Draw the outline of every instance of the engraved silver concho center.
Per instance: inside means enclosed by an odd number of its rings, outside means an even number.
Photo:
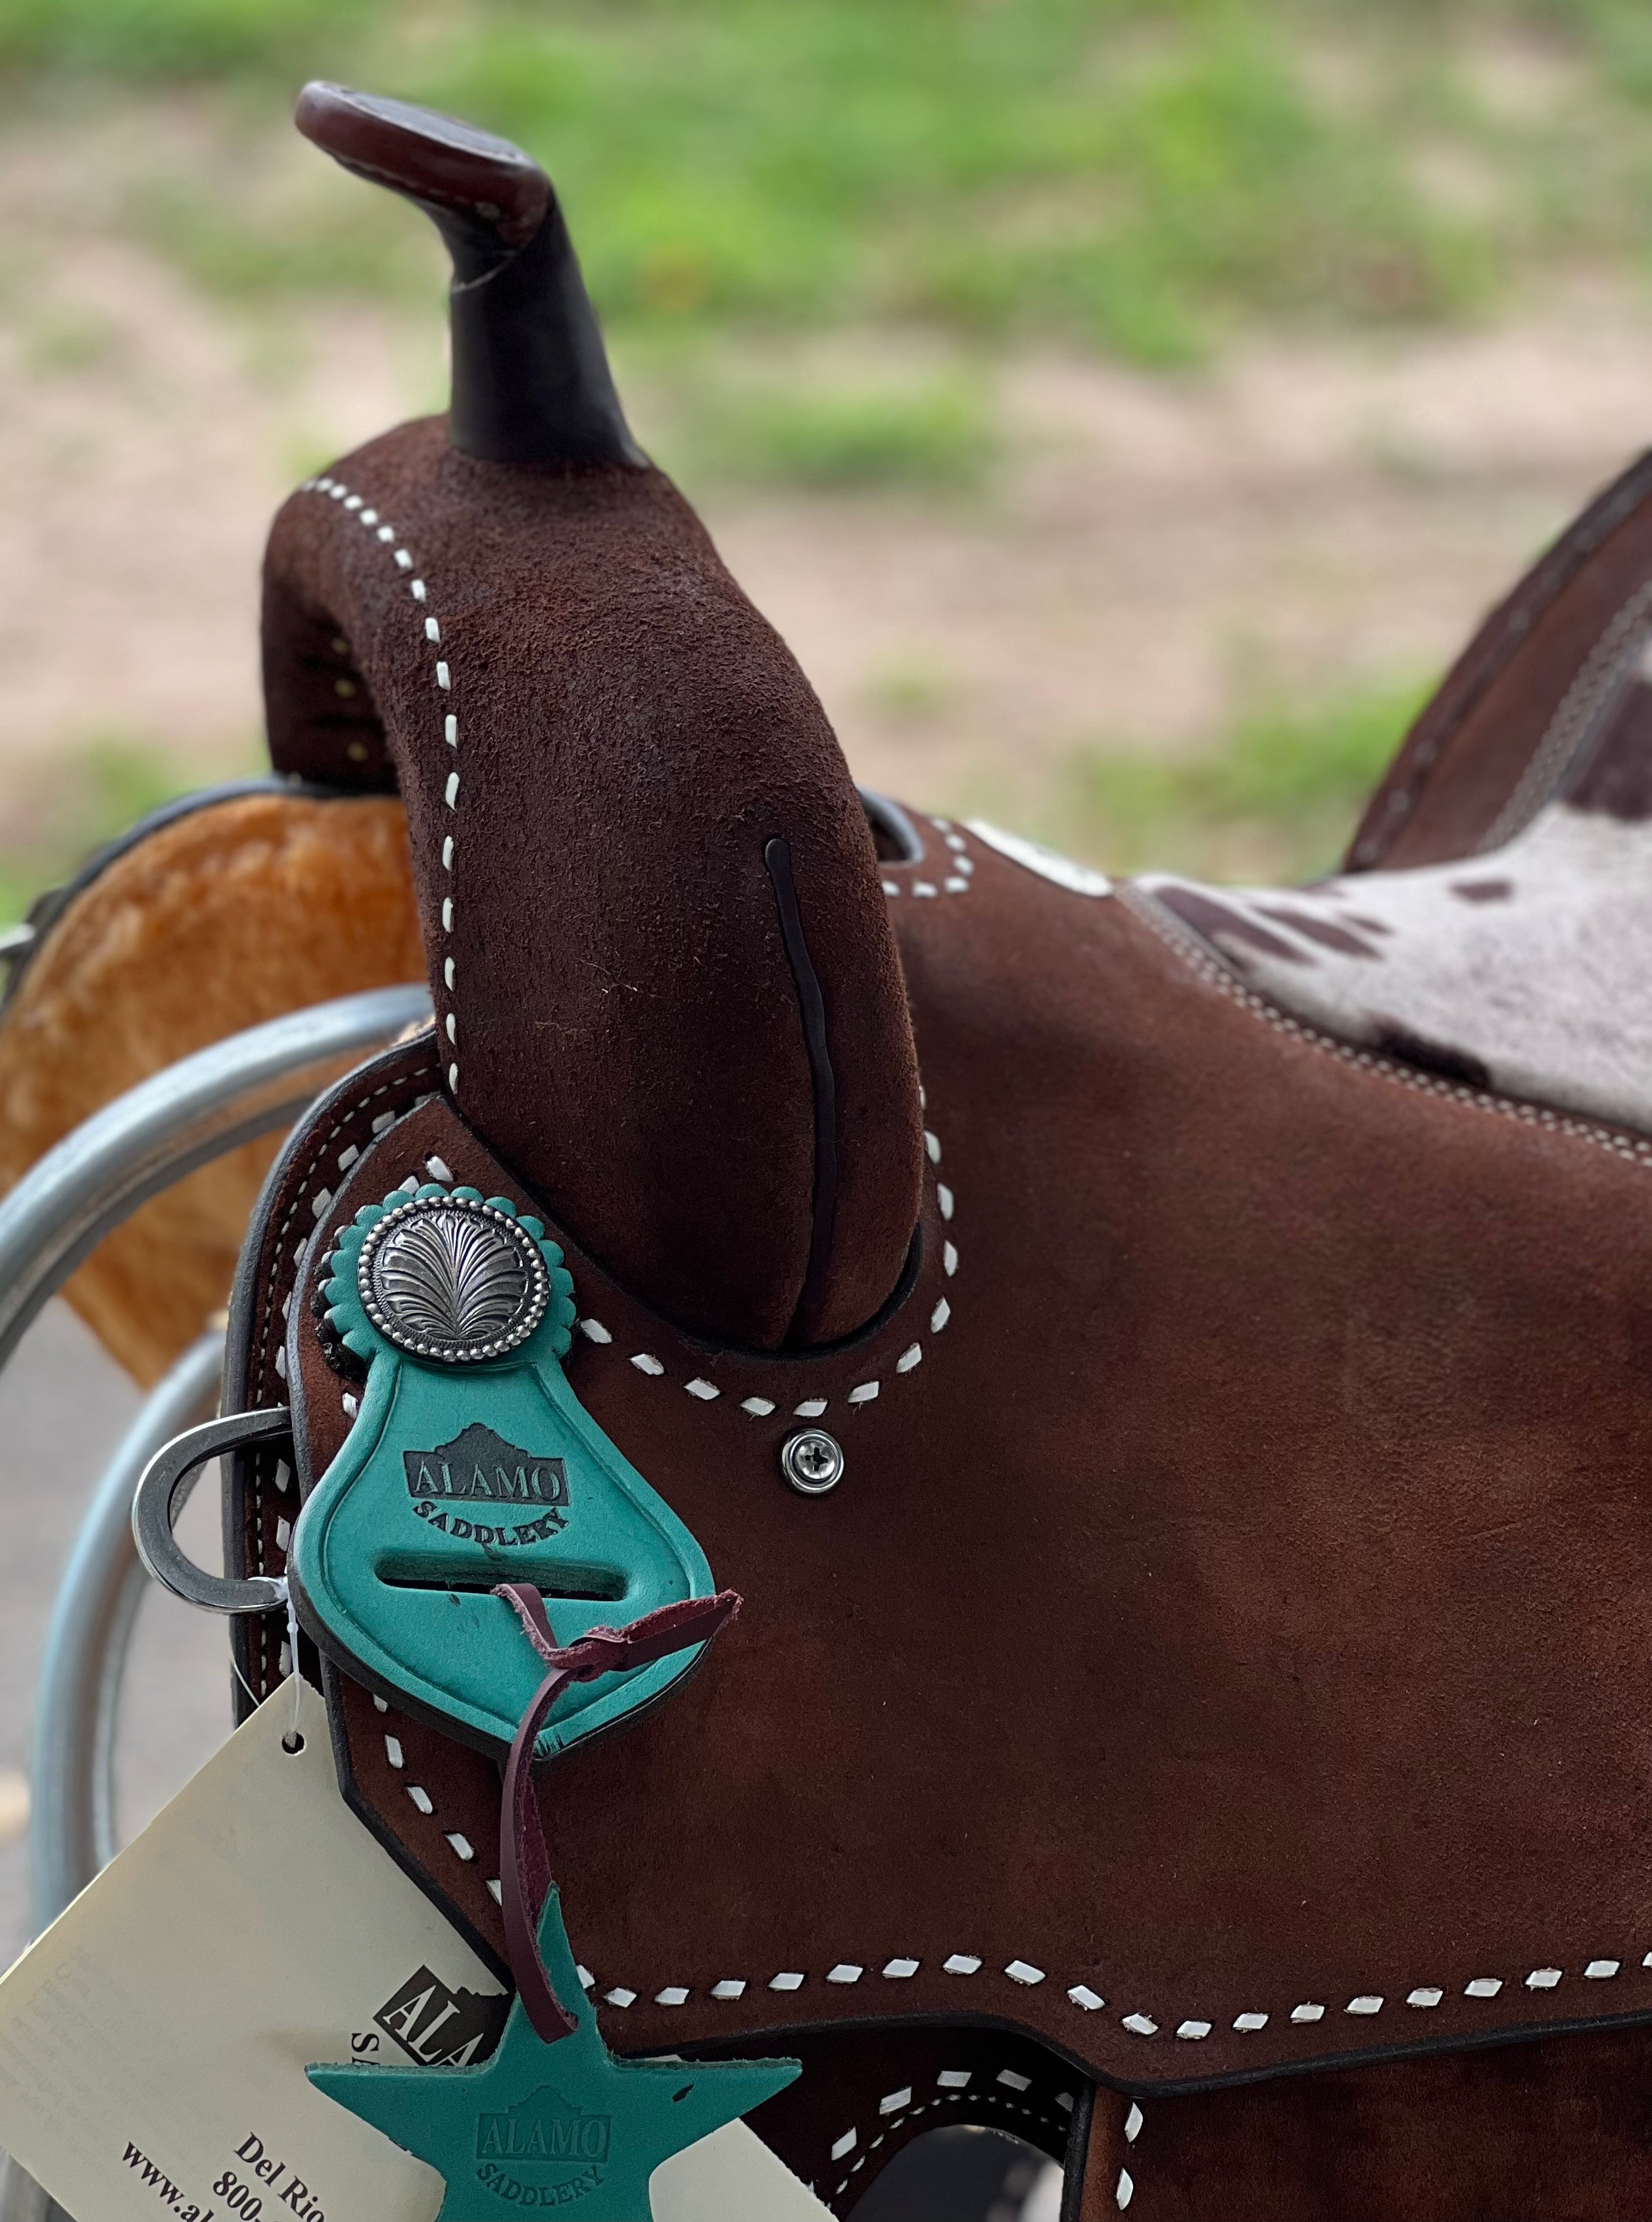
[[[372,1228],[360,1251],[357,1286],[370,1320],[391,1342],[415,1356],[454,1364],[476,1363],[502,1356],[523,1343],[541,1323],[550,1299],[549,1274],[538,1245],[516,1221],[487,1202],[450,1197],[412,1199],[391,1211]]]

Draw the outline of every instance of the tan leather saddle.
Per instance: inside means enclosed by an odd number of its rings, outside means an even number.
[[[752,2124],[843,2215],[898,2150],[942,2122],[1003,2127],[1064,2162],[1073,2218],[1606,2218],[1652,2204],[1652,1739],[1644,1657],[1652,1616],[1652,467],[1643,461],[1597,502],[1485,626],[1411,734],[1334,880],[1292,893],[1111,882],[1007,834],[860,798],[808,682],[626,429],[554,194],[524,155],[445,120],[322,86],[300,122],[339,160],[424,206],[455,253],[454,411],[378,438],[299,489],[275,521],[264,588],[271,754],[347,881],[372,796],[400,795],[435,1026],[343,1078],[288,1142],[263,1189],[235,1284],[228,1408],[292,1407],[294,1441],[244,1452],[226,1501],[232,1571],[281,1572],[302,1504],[362,1422],[362,1368],[329,1324],[330,1262],[364,1207],[470,1191],[541,1221],[573,1277],[570,1390],[746,1602],[690,1680],[541,1771],[538,1797],[569,1930],[615,2050],[803,2058],[804,2074]],[[325,1685],[345,1796],[503,1974],[497,1752],[378,1682],[311,1624],[297,1663]],[[290,1665],[283,1617],[239,1623],[238,1666],[260,1698]]]

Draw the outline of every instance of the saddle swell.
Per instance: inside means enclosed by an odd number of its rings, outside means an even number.
[[[330,718],[344,662],[324,644],[345,639],[350,685],[375,706],[405,800],[447,1090],[527,1182],[615,1270],[685,1324],[758,1347],[835,1339],[873,1314],[898,1278],[915,1221],[920,1139],[910,1029],[866,820],[823,713],[776,637],[734,587],[688,508],[657,474],[530,474],[456,455],[439,420],[389,435],[295,498],[276,523],[266,574],[266,631],[272,757],[280,769],[341,773]],[[823,1253],[815,1233],[818,1080],[768,849],[784,842],[825,1024],[836,1171]]]
[[[271,752],[278,770],[403,793],[447,1093],[525,1183],[618,1275],[686,1327],[757,1349],[831,1341],[860,1328],[890,1296],[917,1223],[921,1131],[910,1030],[872,839],[836,739],[797,662],[729,576],[698,520],[665,477],[622,448],[594,455],[591,422],[607,414],[599,343],[554,198],[535,235],[478,274],[461,258],[454,317],[521,318],[525,286],[537,311],[537,346],[501,392],[479,346],[462,357],[454,417],[401,427],[300,489],[275,520],[265,568],[264,643]],[[376,175],[402,158],[400,188],[429,203],[428,139],[440,141],[447,217],[464,148],[413,111],[379,104]],[[517,426],[511,461],[458,445],[484,416]],[[334,141],[360,122],[356,108],[322,107]],[[497,164],[483,152],[482,201]]]

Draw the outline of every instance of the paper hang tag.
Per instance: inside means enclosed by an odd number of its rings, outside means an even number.
[[[291,1683],[272,1695],[150,1825],[0,1980],[0,2143],[80,2222],[434,2222],[443,2199],[443,2179],[310,2086],[305,2064],[321,2060],[453,2066],[486,2057],[497,2043],[510,2002],[492,1974],[344,1805],[336,1790],[322,1699],[300,1685],[298,1752],[282,1749],[295,1716]],[[661,2166],[649,2185],[654,2222],[820,2222],[827,2211],[737,2122]]]

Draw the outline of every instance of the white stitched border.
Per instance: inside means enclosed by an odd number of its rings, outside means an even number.
[[[1126,2144],[1130,2149],[1130,2156],[1140,2162],[1135,2149],[1144,2124],[1144,2115],[1139,2102],[1133,2100],[1125,2120],[1123,2132]],[[1135,2194],[1136,2183],[1134,2176],[1129,2166],[1121,2166],[1114,2193],[1115,2204],[1121,2213],[1129,2206]]]
[[[949,855],[940,857],[925,876],[905,881],[883,876],[890,869],[889,860],[879,860],[880,884],[884,895],[891,900],[906,896],[912,900],[928,900],[969,893],[976,866],[966,838],[948,819],[931,819],[928,821],[940,834]]]
[[[878,2100],[878,2133],[862,2146],[860,2125],[854,2124],[832,2141],[829,2158],[841,2163],[858,2150],[860,2155],[829,2194],[834,2203],[846,2195],[855,2177],[896,2130],[948,2105],[961,2105],[967,2095],[970,2108],[989,2107],[1050,2131],[1053,2140],[1068,2138],[1073,2100],[1072,2093],[1058,2092],[1046,2106],[1024,2100],[1032,2079],[1009,2068],[1000,2070],[993,2081],[1004,2087],[1001,2091],[979,2080],[973,2070],[941,2070],[936,2077],[937,2097],[916,2100],[913,2087],[904,2085]]]
[[[297,491],[322,493],[337,501],[363,525],[373,530],[376,541],[388,548],[397,539],[394,528],[379,521],[377,511],[363,505],[363,499],[329,474],[305,480]],[[425,612],[422,621],[422,647],[427,650],[441,644],[442,634],[438,618],[428,611],[428,582],[417,574],[409,581],[410,596]],[[434,664],[435,686],[443,697],[453,690],[449,661],[440,657]],[[457,718],[444,707],[441,712],[443,736],[447,744],[457,750],[459,744]],[[460,775],[456,769],[448,775],[444,790],[447,807],[456,814],[460,789]],[[411,572],[416,570],[410,551],[404,545],[395,545],[392,556],[398,571]],[[454,960],[448,953],[440,969],[447,993],[456,998]],[[447,934],[453,932],[454,907],[451,898],[446,898],[441,907],[442,931]],[[455,1039],[457,1000],[442,1016],[448,1040]],[[459,1064],[453,1060],[447,1068],[448,1090],[456,1099],[459,1094]],[[442,867],[451,872],[454,843],[451,836],[443,840]]]
[[[1118,2016],[1121,2027],[1145,2041],[1160,2037],[1165,2022],[1138,2009]],[[1022,1987],[1043,1984],[1045,1972],[1017,1956],[993,1972]],[[1105,1999],[1079,1980],[1066,1988],[1067,2000],[1086,2018],[1105,2008]],[[1389,2008],[1386,1994],[1358,1992],[1345,2001],[1343,2014],[1370,2018]],[[921,1972],[923,1961],[906,1955],[887,1959],[877,1971],[885,1981],[908,1982]],[[941,1962],[941,1972],[956,1978],[975,1977],[986,1966],[979,1954],[954,1952]],[[1467,2000],[1490,2001],[1505,1987],[1503,1976],[1480,1975],[1467,1980],[1460,1994]],[[1175,2024],[1175,2040],[1200,2043],[1212,2035],[1216,2024],[1205,2017],[1186,2016]],[[1582,1980],[1600,1981],[1618,1979],[1624,1965],[1620,1956],[1591,1958],[1580,1971]],[[1404,2001],[1412,2010],[1432,2011],[1442,2005],[1447,1994],[1439,1985],[1412,1987]],[[868,1973],[865,1962],[835,1962],[823,1978],[834,1986],[858,1985]],[[1565,1979],[1562,1968],[1543,1965],[1519,1979],[1529,1991],[1553,1991]],[[769,1977],[764,1985],[771,1993],[792,1993],[803,1988],[810,1979],[806,1971],[789,1968]],[[725,1976],[709,1987],[709,1998],[720,2003],[740,1999],[750,1987],[748,1979]],[[1292,2006],[1287,2018],[1293,2025],[1312,2026],[1326,2019],[1326,2005],[1309,2000]],[[1238,2034],[1255,2033],[1269,2025],[1271,2012],[1254,2008],[1237,2014],[1230,2025]],[[656,2003],[673,2006],[685,2005],[694,1994],[691,1986],[668,1982],[652,1993]],[[622,1984],[604,1993],[607,2002],[629,2009],[641,1993]],[[385,1753],[393,1768],[405,1768],[401,1742],[385,1734]],[[414,1785],[407,1793],[422,1813],[430,1812],[426,1792]],[[1652,1974],[1651,1949],[1640,1960],[1641,1970]],[[460,1840],[450,1834],[445,1840],[461,1860]]]
[[[909,1375],[920,1365],[925,1353],[922,1340],[907,1343],[894,1361],[892,1373],[858,1382],[846,1391],[842,1401],[853,1411],[878,1401],[885,1381]],[[620,1353],[636,1371],[649,1378],[668,1383],[673,1379],[665,1364],[654,1352]],[[580,1334],[594,1346],[618,1351],[611,1330],[600,1320],[591,1315],[578,1321]],[[707,1404],[723,1400],[723,1389],[697,1373],[679,1384],[692,1398]],[[832,1399],[819,1395],[807,1397],[792,1408],[791,1416],[812,1422],[828,1412]],[[778,1409],[774,1400],[755,1394],[739,1400],[737,1409],[754,1418],[767,1418]],[[936,1181],[935,1188],[942,1221],[951,1226],[958,1202],[954,1188]],[[949,1280],[957,1277],[961,1252],[950,1237],[941,1245],[942,1273]],[[943,1296],[931,1309],[929,1330],[931,1339],[943,1331],[951,1317],[951,1303]],[[923,1139],[926,1159],[930,1167],[939,1167],[942,1144],[934,1132],[926,1127]]]
[[[1120,2026],[1143,2040],[1159,2037],[1169,2020],[1137,2009],[1118,2016]],[[1340,2012],[1356,2018],[1372,2018],[1389,2009],[1392,2002],[1386,1994],[1358,1992],[1346,1999]],[[992,1972],[1021,1987],[1035,1987],[1046,1981],[1045,1972],[1023,1959],[1012,1958]],[[1084,1981],[1075,1981],[1065,1991],[1068,2003],[1086,2018],[1104,2009],[1107,2001]],[[1203,2042],[1214,2033],[1217,2024],[1205,2016],[1186,2016],[1173,2024],[1173,2038],[1181,2042]],[[889,1959],[874,1972],[889,1981],[908,1982],[920,1972],[923,1962],[909,1955]],[[1462,1985],[1461,1998],[1488,2002],[1505,1988],[1503,1977],[1477,1976]],[[1438,2008],[1448,1994],[1438,1986],[1417,1986],[1405,1994],[1405,2005],[1417,2011]],[[869,1972],[863,1963],[836,1962],[823,1980],[835,1986],[859,1984]],[[953,1976],[973,1976],[983,1971],[984,1962],[974,1954],[954,1954],[941,1963],[941,1971]],[[1323,2002],[1300,2002],[1289,2011],[1288,2020],[1297,2025],[1315,2025],[1326,2018],[1330,2009]],[[1623,1962],[1615,1957],[1590,1960],[1580,1972],[1582,1980],[1611,1980],[1621,1974]],[[1519,1979],[1529,1990],[1553,1990],[1564,1980],[1564,1970],[1543,1966]],[[1234,2017],[1230,2028],[1242,2034],[1253,2033],[1270,2025],[1270,2012],[1250,2009]],[[770,1991],[794,1993],[811,1980],[806,1973],[789,1968],[766,1980]],[[749,1986],[746,1979],[724,1978],[710,1987],[708,1996],[719,2001],[742,1997]],[[691,1987],[672,1984],[672,2004],[684,2004],[693,1995]],[[1652,1951],[1640,1963],[1652,1973]]]

